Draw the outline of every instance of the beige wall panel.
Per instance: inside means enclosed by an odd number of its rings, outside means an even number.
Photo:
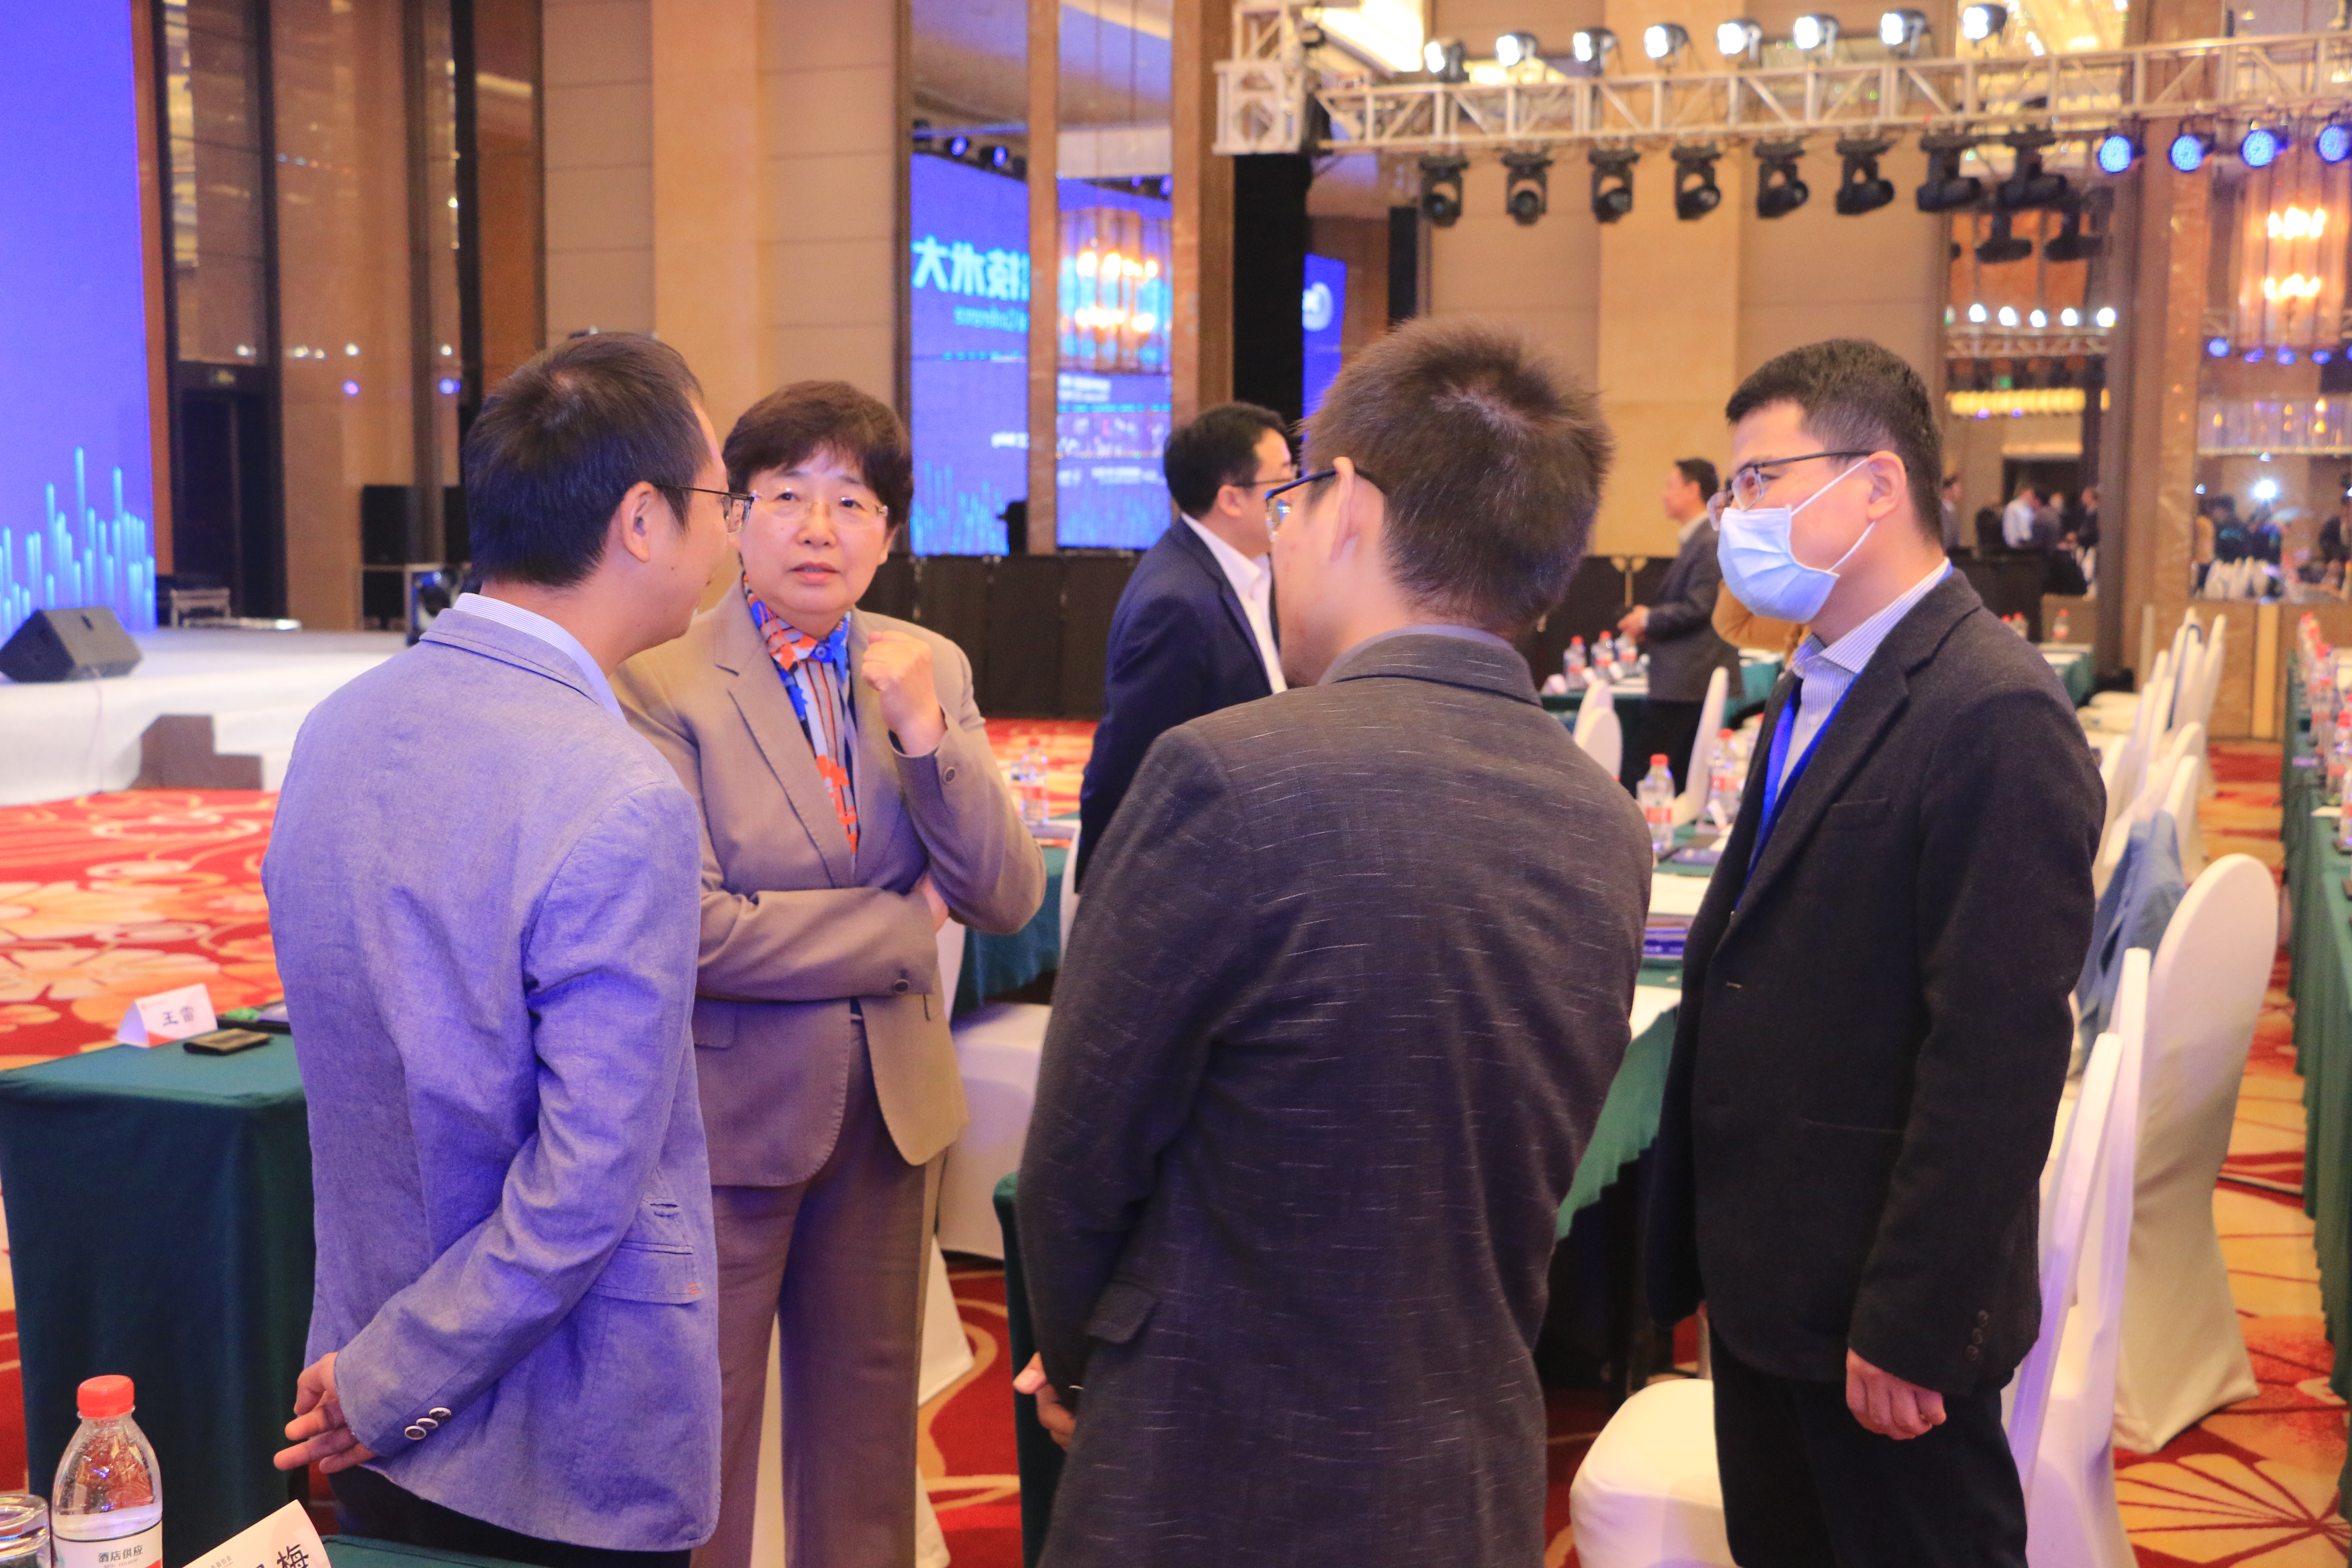
[[[652,154],[651,84],[647,81],[611,83],[574,84],[548,89],[545,102],[545,136],[551,153],[561,151],[561,163],[551,158],[549,166],[568,169],[649,165]]]
[[[546,177],[547,244],[551,253],[652,247],[654,234],[652,171],[649,163],[583,168],[550,168]]]
[[[649,80],[652,0],[543,0],[542,68],[548,87]]]
[[[1498,163],[1474,162],[1465,180],[1465,216],[1453,227],[1432,230],[1427,313],[1496,316],[1518,325],[1559,360],[1562,369],[1590,387],[1597,379],[1599,226],[1591,219],[1585,195],[1587,174],[1580,163],[1554,168],[1549,214],[1535,226],[1522,227],[1503,212],[1505,179]]]
[[[898,144],[890,124],[894,86],[891,68],[876,66],[774,72],[761,76],[761,87],[771,112],[765,150],[771,157],[818,154],[889,153]],[[869,8],[887,30],[889,7],[872,5]],[[886,205],[892,199],[887,184],[877,195]]]
[[[775,303],[766,318],[775,327],[834,326],[888,320],[893,308],[889,282],[893,239],[787,243],[760,247],[762,268],[774,285]]]
[[[557,254],[550,251],[547,307],[550,342],[560,342],[577,332],[588,331],[650,331],[654,318],[653,255],[650,246],[605,250],[582,249],[562,253],[559,268]]]
[[[747,237],[759,232],[761,80],[757,68],[760,0],[660,0],[653,11],[655,326],[660,336],[681,352],[700,378],[709,416],[722,432],[761,394],[755,317],[759,297],[758,254]]]
[[[896,221],[889,201],[876,201],[876,191],[889,192],[894,173],[887,152],[823,156],[771,157],[762,163],[761,241],[779,242],[850,239],[896,243]]]
[[[1895,200],[1875,212],[1851,218],[1835,213],[1833,203],[1842,162],[1820,138],[1800,167],[1812,195],[1805,206],[1781,219],[1759,219],[1749,198],[1737,209],[1742,230],[1738,375],[1745,376],[1777,353],[1831,336],[1872,338],[1902,355],[1937,389],[1941,386],[1942,313],[1946,251],[1940,218],[1916,211],[1912,194],[1926,174],[1914,137],[1880,160],[1880,173],[1895,185]],[[1753,154],[1743,154],[1752,179]]]
[[[878,398],[888,399],[895,382],[895,363],[889,321],[869,323],[851,322],[835,326],[779,327],[763,333],[763,366],[772,367],[767,374],[768,387],[803,379],[845,379]]]
[[[850,66],[877,68],[887,73],[895,68],[895,39],[887,0],[770,0],[762,8],[760,46],[762,71],[824,69]]]

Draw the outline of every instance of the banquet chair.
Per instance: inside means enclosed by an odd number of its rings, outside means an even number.
[[[2241,1079],[2273,963],[2276,932],[2274,887],[2268,870],[2249,856],[2230,854],[2198,877],[2167,927],[2151,969],[2136,1193],[2114,1422],[2116,1442],[2136,1452],[2153,1453],[2210,1412],[2259,1392],[2242,1335],[2212,1212],[2213,1191],[2230,1142]]]
[[[1578,1467],[1570,1493],[1571,1533],[1580,1568],[1737,1568],[1727,1542],[1714,1431],[1711,1381],[1672,1377],[1655,1382],[1633,1394],[1611,1416]]]
[[[1675,803],[1675,820],[1677,825],[1697,821],[1705,814],[1718,738],[1727,697],[1728,672],[1718,667],[1712,674],[1702,706],[1698,730],[1693,742],[1685,777],[1685,784]]]
[[[2138,948],[2126,956],[2115,1027],[2095,1041],[2042,1208],[2042,1331],[2004,1394],[2010,1442],[2027,1500],[2029,1568],[2132,1568],[2136,1561],[2123,1527],[2114,1487],[2113,1409],[2131,1233],[2142,1055],[2147,1030],[2149,954]]]
[[[2202,726],[2196,726],[2173,737],[2171,743],[2150,759],[2135,789],[2111,818],[2102,837],[2093,869],[2095,891],[2103,894],[2122,858],[2132,828],[2149,820],[2162,805],[2180,758],[2193,750],[2201,761],[2203,747]],[[2150,693],[2152,699],[2162,699],[2163,691]]]
[[[2193,883],[2207,867],[2197,807],[2201,781],[2208,770],[2202,745],[2184,744],[2179,748],[2159,811],[2171,816],[2177,834],[2177,842],[2184,879]],[[2202,725],[2191,725],[2182,739],[2201,738]]]
[[[1623,732],[1616,710],[1612,688],[1606,681],[1596,681],[1586,690],[1572,735],[1576,743],[1612,778],[1618,777],[1622,760]]]
[[[942,1247],[993,1259],[1003,1258],[1003,1234],[992,1202],[996,1184],[1004,1175],[1018,1170],[1035,1097],[1035,1088],[1051,1008],[1039,1003],[989,1002],[951,1026],[970,1118],[944,1160],[940,1177],[938,1233]],[[1078,900],[1073,888],[1078,841],[1074,832],[1066,859],[1058,910],[1064,952]]]

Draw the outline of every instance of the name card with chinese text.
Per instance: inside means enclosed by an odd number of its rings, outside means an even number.
[[[207,987],[201,983],[138,999],[126,1013],[114,1038],[120,1043],[148,1047],[173,1043],[215,1030],[218,1026]]]

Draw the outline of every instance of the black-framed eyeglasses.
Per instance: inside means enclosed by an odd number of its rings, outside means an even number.
[[[1874,449],[1826,451],[1771,459],[1756,459],[1735,469],[1725,489],[1743,509],[1753,507],[1762,497],[1765,490],[1782,477],[1787,468],[1798,463],[1822,458],[1866,458],[1875,454]]]
[[[1304,499],[1295,500],[1278,499],[1294,490],[1338,477],[1339,471],[1335,468],[1301,477],[1269,489],[1266,495],[1266,519],[1270,534],[1276,532],[1287,522],[1293,510]],[[1356,478],[1378,489],[1383,488],[1377,479],[1359,467],[1355,470]]]
[[[730,525],[740,524],[748,515],[750,506],[758,498],[749,493],[710,489],[702,487],[684,486],[682,489],[694,493],[710,494],[720,499],[722,520]]]

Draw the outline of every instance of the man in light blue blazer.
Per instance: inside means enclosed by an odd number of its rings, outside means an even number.
[[[719,1395],[709,1182],[688,1025],[696,986],[700,837],[697,807],[667,763],[625,722],[607,678],[625,658],[682,634],[724,544],[728,499],[715,438],[685,361],[652,339],[608,334],[562,343],[521,367],[485,405],[463,452],[480,592],[462,596],[415,647],[335,693],[302,727],[263,872],[310,1111],[319,1261],[308,1355],[280,1468],[323,1463],[349,1532],[560,1568],[680,1568],[717,1519]]]

